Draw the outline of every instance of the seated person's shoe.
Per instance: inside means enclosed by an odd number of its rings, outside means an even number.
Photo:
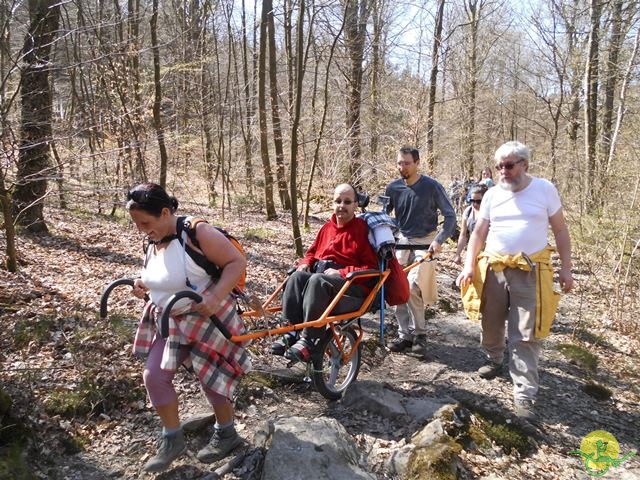
[[[289,360],[293,361],[306,362],[310,361],[311,357],[311,344],[303,336],[292,346],[285,352],[284,356]]]
[[[204,463],[212,463],[224,458],[232,451],[244,442],[242,438],[238,434],[233,426],[230,426],[222,429],[215,429],[209,443],[203,449],[199,450],[196,456],[198,460]]]
[[[295,331],[291,331],[286,333],[279,339],[272,343],[271,350],[273,355],[284,356],[286,350],[296,343],[299,338],[299,334]]]
[[[399,353],[411,348],[413,344],[413,340],[406,339],[399,337],[388,345],[389,350],[392,352]]]

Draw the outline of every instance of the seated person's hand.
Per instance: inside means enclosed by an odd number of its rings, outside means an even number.
[[[340,276],[340,274],[339,270],[331,268],[327,268],[323,273],[325,275],[336,276]]]
[[[453,262],[458,265],[462,265],[462,259],[460,255],[455,255],[453,259]]]
[[[298,271],[302,271],[306,272],[309,271],[309,265],[305,264],[300,264],[302,265],[298,265],[296,269]]]

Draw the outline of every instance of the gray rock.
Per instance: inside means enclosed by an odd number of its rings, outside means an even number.
[[[337,420],[324,417],[309,419],[299,417],[279,418],[261,430],[262,436],[268,451],[265,457],[262,480],[298,480],[302,478],[312,478],[316,480],[374,480],[375,476],[363,469],[364,460],[347,431]]]
[[[407,415],[407,411],[403,403],[404,396],[389,389],[379,382],[369,381],[357,381],[348,388],[342,400],[343,404],[360,411],[366,411],[370,413],[379,415],[386,418],[393,418]]]

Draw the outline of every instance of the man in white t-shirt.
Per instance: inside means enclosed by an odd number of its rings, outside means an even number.
[[[553,271],[548,244],[548,227],[552,229],[560,259],[559,283],[563,292],[569,292],[573,285],[571,269],[571,243],[558,192],[553,184],[546,180],[528,175],[530,152],[525,145],[512,140],[499,147],[495,154],[496,168],[499,173],[498,186],[487,191],[483,198],[477,222],[470,239],[464,267],[457,280],[462,289],[465,308],[471,319],[481,313],[482,338],[481,343],[488,361],[478,371],[479,376],[486,379],[494,378],[501,372],[505,342],[505,323],[510,355],[509,369],[514,386],[514,402],[516,415],[527,420],[534,420],[534,402],[539,387],[538,366],[542,338],[548,334],[555,312],[559,295],[553,291]]]

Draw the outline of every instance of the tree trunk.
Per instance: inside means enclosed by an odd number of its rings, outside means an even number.
[[[310,226],[308,221],[311,192],[316,166],[319,160],[321,143],[322,144],[329,104],[329,82],[332,65],[336,47],[345,25],[344,21],[341,25],[339,32],[336,33],[332,43],[329,56],[326,67],[323,89],[324,89],[323,110],[320,125],[316,133],[316,138],[315,142],[313,158],[308,181],[306,191],[306,197],[304,217],[304,226],[307,230]]]
[[[427,139],[426,142],[426,154],[428,167],[428,171],[432,174],[435,170],[436,161],[434,145],[434,116],[436,99],[438,70],[439,56],[442,39],[442,35],[443,23],[445,0],[438,0],[438,5],[434,30],[434,35],[432,53],[432,60],[430,76],[428,108],[426,124]]]
[[[291,201],[288,190],[286,179],[282,129],[281,124],[278,102],[277,60],[276,55],[275,27],[273,13],[273,5],[272,0],[262,0],[266,3],[268,10],[268,21],[267,19],[268,39],[269,73],[270,96],[272,117],[272,126],[274,137],[274,143],[276,159],[276,177],[281,205],[284,210],[291,210]]]
[[[4,181],[4,176],[0,174],[0,205],[4,221],[4,227],[6,239],[6,257],[5,266],[9,272],[17,272],[17,260],[16,235],[13,216],[11,206],[11,199],[10,192],[6,189]]]
[[[346,123],[349,163],[349,176],[354,186],[360,187],[362,182],[359,176],[361,165],[361,115],[363,64],[364,49],[366,36],[366,25],[368,17],[368,0],[346,0],[345,7],[345,42],[350,64],[349,74],[347,80]]]
[[[584,191],[587,209],[590,210],[596,206],[597,196],[594,187],[597,175],[596,166],[597,116],[599,73],[598,67],[599,55],[599,35],[601,7],[598,0],[590,0],[590,26],[588,46],[588,54],[585,67],[584,88],[586,99],[584,109],[585,131],[585,180]]]
[[[50,168],[49,153],[49,142],[51,142],[52,91],[49,81],[49,75],[51,67],[49,60],[52,45],[57,33],[60,14],[60,4],[51,0],[31,0],[29,4],[30,23],[22,52],[24,65],[21,72],[21,100],[22,104],[21,139],[15,189],[13,197],[13,211],[18,223],[31,232],[48,232],[43,213],[44,198],[47,191],[47,173]]]
[[[244,84],[243,89],[245,109],[245,115],[243,127],[243,134],[245,157],[245,184],[249,198],[253,199],[254,195],[254,176],[252,163],[253,149],[253,136],[251,127],[251,123],[254,113],[254,100],[251,94],[251,87],[252,83],[249,74],[249,61],[246,19],[245,1],[242,0],[242,10],[241,14],[242,30],[242,71]]]
[[[295,98],[293,108],[293,115],[291,129],[291,159],[290,172],[291,206],[292,232],[297,256],[302,257],[304,253],[299,225],[297,201],[297,165],[298,143],[298,130],[300,121],[303,90],[304,60],[306,57],[303,50],[304,45],[303,30],[305,15],[305,0],[299,0],[299,9],[296,30],[296,71]]]
[[[598,184],[597,188],[598,192],[597,196],[602,207],[603,199],[603,193],[605,192],[609,173],[607,167],[612,141],[614,102],[617,86],[620,74],[619,56],[623,41],[622,26],[622,18],[623,0],[616,0],[613,4],[613,10],[611,22],[611,37],[606,68],[606,79],[604,89],[604,97],[602,114],[600,142],[600,152],[598,156]]]
[[[157,34],[158,0],[153,0],[153,12],[150,21],[151,40],[153,55],[154,77],[154,92],[153,115],[153,121],[158,143],[160,156],[160,172],[159,183],[163,188],[166,187],[168,157],[164,139],[164,131],[161,118],[161,108],[162,94],[160,74],[160,61],[159,48]]]
[[[263,1],[260,26],[259,57],[258,64],[258,101],[261,157],[263,166],[265,203],[267,221],[277,218],[273,197],[273,177],[270,163],[268,145],[268,134],[266,104],[266,72],[267,32],[268,7]]]
[[[468,72],[469,80],[467,93],[468,97],[466,110],[467,116],[465,128],[466,138],[464,139],[465,149],[465,154],[462,159],[463,163],[462,168],[469,180],[474,177],[475,137],[476,117],[476,104],[478,73],[478,37],[479,25],[483,3],[481,0],[466,0],[465,5],[469,21],[470,33],[470,41],[468,63]]]

